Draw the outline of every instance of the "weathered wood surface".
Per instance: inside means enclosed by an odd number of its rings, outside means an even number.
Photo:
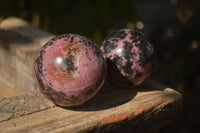
[[[47,99],[38,91],[34,92],[30,93],[32,94],[27,94],[14,97],[6,98],[0,100],[0,122],[15,118],[26,115],[30,114],[47,109],[54,107],[56,106],[51,102],[51,101]]]
[[[15,86],[24,89],[33,90],[37,88],[37,86],[33,70],[33,65],[35,56],[43,44],[53,36],[52,34],[43,31],[39,29],[33,27],[26,22],[20,19],[14,18],[11,17],[2,21],[0,24],[0,75],[1,75],[6,79],[17,85]]]
[[[27,95],[19,97],[10,98],[4,99],[0,101],[0,111],[3,116],[3,113],[8,113],[12,114],[9,119],[4,121],[0,123],[0,131],[11,132],[59,132],[63,131],[68,132],[94,131],[96,132],[117,131],[124,128],[129,131],[135,131],[142,132],[143,129],[152,131],[154,128],[158,128],[178,118],[181,110],[181,95],[177,92],[172,89],[168,88],[164,89],[159,88],[151,89],[147,88],[143,88],[123,90],[112,88],[112,90],[108,90],[112,86],[105,85],[103,89],[98,93],[96,97],[89,101],[84,105],[80,107],[72,108],[64,108],[53,106],[53,104],[42,96],[40,92],[36,92],[31,95]],[[16,127],[13,126],[12,123],[16,123]],[[19,118],[12,119],[17,116]],[[123,128],[118,128],[121,126]],[[7,103],[7,106],[4,105]]]
[[[33,92],[34,91],[24,90],[20,88],[17,88],[16,85],[10,82],[4,78],[0,76],[0,99],[11,97],[12,97],[25,94]]]
[[[63,108],[56,106],[42,95],[37,88],[35,77],[33,71],[33,63],[35,55],[48,38],[52,38],[52,34],[47,33],[31,26],[27,23],[20,19],[14,18],[8,18],[0,23],[0,58],[0,71],[0,75],[3,77],[0,83],[0,94],[3,87],[13,90],[26,90],[29,94],[25,94],[20,96],[12,97],[7,97],[0,100],[0,132],[70,132],[148,132],[153,131],[179,118],[182,105],[182,97],[180,93],[161,84],[151,79],[146,80],[142,86],[136,89],[117,89],[107,83],[104,86],[94,98],[82,106],[74,108]],[[35,90],[35,92],[30,93],[30,90]]]

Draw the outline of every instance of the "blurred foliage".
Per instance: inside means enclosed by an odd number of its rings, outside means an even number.
[[[23,18],[33,23],[34,25],[57,34],[68,33],[74,33],[81,34],[87,36],[92,39],[99,44],[101,40],[105,37],[109,28],[121,27],[128,21],[134,21],[137,17],[137,13],[134,6],[132,1],[128,0],[69,0],[22,0],[2,0],[0,7],[0,16],[8,17],[11,16],[18,16]]]
[[[156,30],[151,33],[150,37],[151,41],[156,45],[157,54],[159,55],[158,58],[160,65],[161,70],[156,74],[164,82],[168,82],[172,86],[178,89],[183,93],[187,94],[188,90],[186,89],[193,89],[192,93],[198,92],[200,87],[200,70],[199,72],[200,64],[200,29],[200,1],[196,0],[191,1],[181,0],[177,6],[177,19],[169,19],[164,22],[160,23],[159,24]],[[193,81],[189,80],[194,77]]]
[[[149,10],[153,10],[153,6],[157,6],[156,3],[160,0],[153,0],[150,2],[146,0],[69,0],[0,0],[0,17],[5,18],[11,16],[15,16],[20,17],[30,22],[35,26],[56,34],[71,33],[81,34],[88,37],[99,45],[105,37],[112,29],[127,28],[140,29],[136,27],[139,23],[141,28],[141,21],[144,16],[140,16],[137,7],[138,4],[145,4],[145,2],[154,3],[154,5],[148,5],[148,9],[142,7],[142,11],[145,10],[147,16],[153,14],[149,14]],[[174,16],[163,17],[164,12],[158,12],[159,15],[152,24],[155,28],[148,32],[148,37],[150,41],[155,47],[157,54],[158,66],[152,76],[156,79],[177,89],[183,94],[185,103],[184,108],[190,112],[195,110],[197,105],[199,106],[200,96],[199,98],[200,90],[200,34],[200,0],[166,0],[162,3],[166,3],[175,8]],[[184,115],[185,128],[192,128],[187,131],[196,131],[192,125],[199,123],[194,120],[190,123],[191,116],[187,111]],[[195,115],[193,119],[197,116],[200,120],[200,115]],[[146,34],[145,27],[142,31]],[[188,110],[191,105],[193,110]],[[166,11],[170,12],[170,8]],[[149,23],[147,19],[145,23]],[[194,127],[198,129],[198,126]]]

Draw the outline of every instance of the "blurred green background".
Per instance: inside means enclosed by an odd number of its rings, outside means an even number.
[[[154,46],[157,52],[157,58],[158,62],[156,68],[151,77],[174,88],[183,94],[184,98],[184,102],[183,113],[181,119],[160,130],[160,132],[176,132],[181,133],[190,132],[200,132],[200,85],[200,4],[200,0],[118,0],[0,0],[0,20],[12,16],[20,17],[28,21],[33,25],[47,31],[55,34],[72,33],[80,34],[89,38],[99,45],[109,32],[116,29],[125,28],[135,29],[143,32]]]

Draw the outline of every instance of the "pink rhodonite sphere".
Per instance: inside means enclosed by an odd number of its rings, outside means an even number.
[[[82,104],[93,97],[102,86],[104,82],[106,73],[106,63],[102,55],[100,50],[93,42],[86,38],[82,36],[74,34],[66,34],[55,37],[47,42],[42,48],[39,53],[35,61],[35,71],[37,79],[39,83],[41,92],[49,99],[53,101],[56,104],[62,106],[77,106]]]
[[[101,49],[107,61],[108,69],[108,78],[112,83],[118,87],[123,88],[131,88],[139,85],[149,76],[153,69],[155,62],[154,50],[153,47],[143,35],[139,32],[134,30],[126,29],[122,29],[112,34],[104,40],[103,45],[102,43]]]

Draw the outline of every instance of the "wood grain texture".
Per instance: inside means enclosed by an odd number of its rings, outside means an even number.
[[[4,78],[0,76],[0,99],[12,97],[20,95],[27,94],[32,92],[34,91],[24,90],[20,88],[17,88],[16,85],[10,82]]]
[[[1,113],[11,113],[23,115],[24,116],[13,119],[15,116],[10,117],[10,120],[4,120],[0,125],[0,131],[7,132],[112,132],[116,132],[125,130],[128,131],[146,132],[148,130],[153,131],[154,127],[156,129],[180,117],[182,97],[180,94],[172,89],[163,87],[165,89],[161,89],[160,87],[153,89],[148,88],[148,80],[142,85],[147,87],[141,87],[137,89],[129,89],[123,90],[117,89],[107,83],[102,90],[91,100],[85,104],[80,107],[72,108],[68,108],[56,107],[51,104],[50,107],[40,100],[36,100],[36,98],[45,100],[45,99],[40,92],[33,93],[32,95],[27,95],[19,97],[4,99],[0,102]],[[160,84],[155,81],[150,80],[155,84]],[[16,127],[13,127],[12,123],[16,123]],[[8,102],[8,107],[3,106]],[[40,108],[41,105],[44,105],[44,109]],[[23,106],[24,102],[25,104],[30,106]],[[22,100],[25,98],[27,100]]]
[[[53,37],[53,35],[32,26],[23,20],[16,18],[12,17],[2,21],[0,24],[0,75],[14,84],[19,88],[31,90],[33,90],[37,88],[37,86],[33,70],[33,66],[35,57],[40,48],[51,38]]]
[[[25,94],[20,96],[12,95],[16,97],[3,97],[0,100],[0,132],[31,132],[35,133],[40,132],[85,132],[141,132],[151,132],[179,118],[182,107],[182,95],[176,91],[148,78],[143,84],[143,85],[135,89],[117,89],[108,83],[105,84],[103,88],[99,91],[95,97],[80,107],[68,108],[63,108],[55,105],[40,93],[37,86],[33,69],[33,64],[35,56],[38,51],[47,40],[53,36],[53,35],[31,26],[26,22],[17,18],[10,18],[3,20],[0,24],[0,74],[2,78],[0,78],[0,94],[4,88],[6,94],[15,91],[26,90],[30,92],[29,90],[36,90],[31,93],[22,93]],[[11,90],[9,92],[6,88]]]
[[[0,122],[26,115],[32,114],[32,113],[48,109],[56,106],[51,102],[51,101],[47,99],[38,91],[34,92],[30,94],[27,94],[19,96],[9,98],[5,98],[1,100],[0,101]],[[7,115],[10,114],[10,116]]]

